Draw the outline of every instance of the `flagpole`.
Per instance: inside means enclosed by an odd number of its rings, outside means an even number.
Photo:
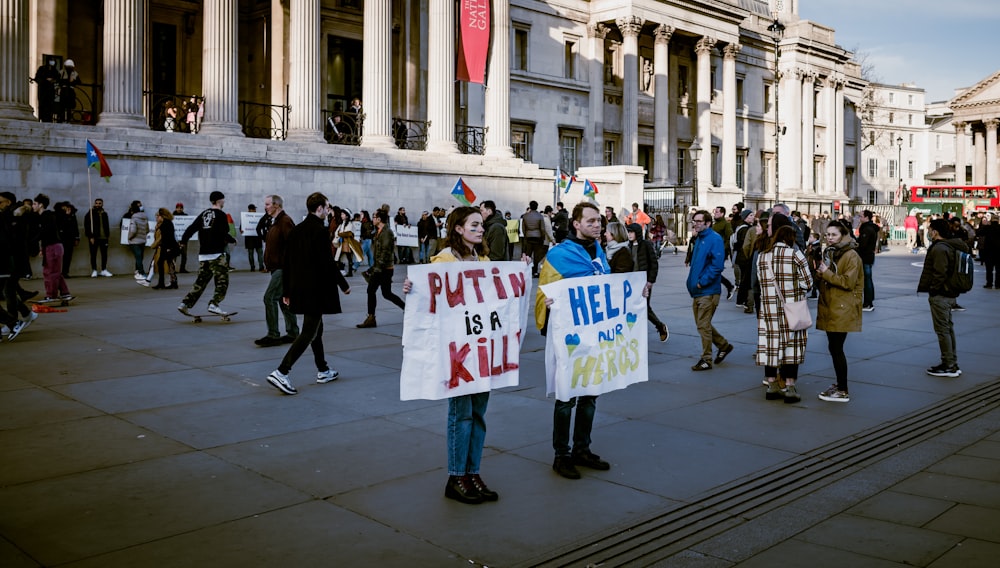
[[[91,178],[92,168],[87,166],[88,176],[88,204],[90,207],[90,213],[89,217],[90,221],[90,231],[91,235],[94,235],[94,218],[93,204],[91,184]]]

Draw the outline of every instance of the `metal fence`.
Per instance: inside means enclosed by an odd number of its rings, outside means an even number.
[[[205,100],[203,96],[187,94],[163,93],[144,91],[147,123],[152,130],[171,132],[197,133],[201,122],[200,109],[202,117]]]
[[[239,108],[240,121],[244,135],[249,138],[283,140],[287,137],[288,119],[291,109],[290,105],[276,105],[243,101],[239,101]]]
[[[484,127],[473,126],[461,124],[457,124],[456,129],[455,136],[459,151],[463,154],[483,155],[485,147],[485,135],[488,130]]]
[[[428,139],[427,132],[431,123],[428,121],[412,120],[408,120],[397,117],[392,121],[392,135],[398,148],[403,149],[425,151]]]
[[[326,143],[358,146],[361,142],[361,136],[365,114],[339,111],[331,111],[323,110],[324,136]]]

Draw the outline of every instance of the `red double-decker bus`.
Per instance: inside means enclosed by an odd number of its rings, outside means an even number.
[[[918,203],[939,204],[942,211],[960,212],[964,217],[975,211],[995,210],[1000,208],[1000,186],[972,186],[934,185],[932,186],[911,186],[909,192],[909,199],[911,203]]]

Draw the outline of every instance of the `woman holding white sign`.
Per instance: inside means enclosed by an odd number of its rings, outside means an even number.
[[[485,392],[448,398],[447,443],[449,476],[445,492],[445,497],[469,504],[477,504],[487,501],[498,501],[498,493],[489,489],[478,473],[486,434],[485,416],[490,392]],[[474,207],[458,207],[448,216],[447,227],[446,248],[431,258],[431,263],[471,261],[489,261],[488,249],[483,240],[485,231],[482,216],[479,209]],[[403,288],[404,295],[412,290],[412,282],[406,278]]]

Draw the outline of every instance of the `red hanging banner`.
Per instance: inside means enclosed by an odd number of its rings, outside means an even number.
[[[490,0],[461,0],[459,15],[459,31],[460,43],[458,53],[457,79],[469,82],[484,84],[486,64],[489,48],[491,11]]]

